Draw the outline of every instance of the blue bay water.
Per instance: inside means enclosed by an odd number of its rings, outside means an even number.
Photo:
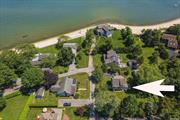
[[[161,22],[166,21],[180,17],[180,0],[0,0],[0,48],[11,46],[18,43],[25,42],[30,42],[53,36],[62,33],[76,29],[88,25],[99,22],[106,21],[117,22],[125,24],[137,25],[146,24],[153,24]]]

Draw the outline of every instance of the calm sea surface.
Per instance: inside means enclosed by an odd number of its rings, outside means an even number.
[[[0,0],[0,48],[8,47],[21,42],[29,42],[45,38],[82,27],[88,25],[99,22],[106,21],[118,22],[121,23],[134,25],[141,24],[152,24],[169,20],[180,17],[180,0]]]

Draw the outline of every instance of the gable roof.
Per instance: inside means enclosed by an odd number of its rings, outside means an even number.
[[[113,50],[109,50],[105,56],[104,59],[106,64],[114,62],[118,64],[119,64],[119,58],[115,51]]]
[[[112,79],[112,87],[118,88],[119,87],[123,88],[127,88],[128,86],[126,81],[124,77],[120,75],[115,75]]]
[[[178,42],[176,38],[177,38],[176,35],[168,34],[163,34],[162,38],[163,40],[167,40],[167,45],[169,48],[173,48],[177,49],[179,47]]]
[[[61,80],[58,81],[57,84],[52,86],[51,89],[53,91],[59,93],[65,92],[70,94],[74,95],[76,91],[76,80],[72,79],[73,78],[66,77],[65,79]]]

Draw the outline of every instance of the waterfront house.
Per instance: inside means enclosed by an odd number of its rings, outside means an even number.
[[[45,89],[46,88],[42,87],[38,89],[36,93],[36,98],[43,98],[44,97]]]
[[[49,56],[49,54],[37,53],[39,54],[36,54],[34,58],[31,60],[31,64],[34,66],[37,66],[41,64],[43,60]]]
[[[62,113],[63,113],[62,109],[57,108],[53,108],[49,109],[50,108],[46,109],[48,108],[43,108],[42,113],[39,115],[38,115],[36,120],[61,120],[62,118]]]
[[[53,85],[50,90],[53,92],[57,92],[55,93],[59,96],[64,96],[64,97],[68,96],[66,97],[70,96],[74,96],[76,91],[76,80],[73,79],[68,77],[64,77],[66,78],[62,80],[60,80],[55,84],[57,85]]]
[[[112,87],[113,91],[126,91],[128,89],[128,85],[125,78],[123,76],[119,75],[116,74],[116,75],[112,77]]]
[[[95,29],[95,34],[99,36],[110,37],[112,37],[113,30],[114,28],[109,25],[98,25]]]
[[[179,47],[176,35],[168,34],[163,34],[162,39],[162,43],[163,43],[169,48],[174,49],[178,49]]]

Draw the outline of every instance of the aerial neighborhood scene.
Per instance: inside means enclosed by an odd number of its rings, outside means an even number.
[[[12,3],[8,0],[5,2],[0,0],[0,26],[2,26],[0,37],[0,120],[180,120],[180,4],[179,0],[170,1],[166,0],[164,4],[162,0],[151,0],[152,4],[145,0],[145,3],[138,1],[137,3],[130,0],[117,2],[116,0],[109,1],[107,0],[97,1],[69,0],[71,1],[57,0],[53,2],[49,0],[41,1],[21,1],[16,0]],[[128,10],[126,15],[122,14],[122,19],[117,23],[118,18],[112,17],[120,14],[119,8],[126,10],[125,6],[131,6],[133,2],[133,6],[141,4],[146,7],[139,7],[129,10],[139,12],[144,10],[147,14],[125,18],[132,15]],[[158,4],[154,9],[154,11],[158,10],[160,17],[155,14],[151,15],[151,10],[154,4]],[[79,19],[75,16],[78,7],[83,7],[77,11],[83,16],[88,18]],[[111,15],[112,19],[105,17],[104,12]],[[89,14],[90,10],[94,9],[94,14]],[[59,29],[58,34],[50,34]],[[47,21],[52,27],[44,25]],[[39,14],[42,18],[33,16]],[[161,4],[163,7],[156,7]],[[58,23],[54,18],[59,19]],[[170,11],[167,7],[172,7]],[[164,13],[167,8],[168,13]],[[11,22],[12,18],[16,22]],[[70,24],[74,20],[73,26]],[[95,19],[91,17],[96,17],[101,16]],[[44,15],[48,13],[49,17]],[[11,28],[8,24],[12,24]],[[54,6],[53,10],[50,8]],[[96,22],[89,22],[94,20]],[[86,25],[84,28],[82,24]],[[29,32],[30,28],[32,32]],[[34,22],[29,22],[35,20]]]

